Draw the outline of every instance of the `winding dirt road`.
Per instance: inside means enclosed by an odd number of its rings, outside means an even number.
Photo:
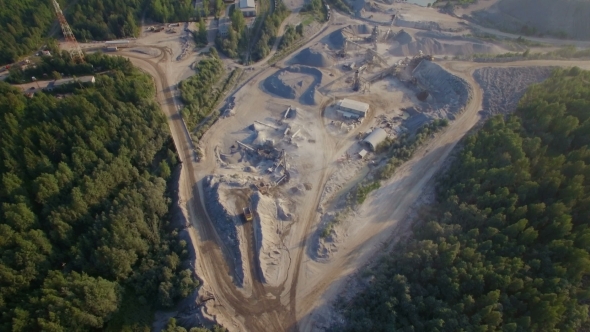
[[[590,70],[590,62],[551,61],[547,60],[504,63],[445,62],[441,63],[450,72],[467,80],[473,89],[473,96],[465,110],[446,130],[416,153],[415,157],[400,167],[392,179],[383,184],[379,190],[370,195],[359,211],[361,218],[367,218],[366,227],[358,227],[340,252],[329,263],[318,263],[307,258],[306,248],[310,245],[316,217],[316,209],[310,209],[301,232],[295,235],[301,244],[290,251],[292,262],[287,280],[282,286],[275,288],[264,287],[255,275],[255,269],[250,269],[253,290],[248,295],[234,285],[232,273],[234,267],[207,214],[203,197],[202,178],[216,168],[212,149],[204,137],[205,159],[197,164],[194,160],[194,151],[190,137],[177,110],[174,93],[175,84],[170,84],[171,78],[167,76],[170,56],[164,49],[158,48],[161,52],[158,56],[150,57],[127,52],[120,53],[130,59],[134,64],[154,77],[157,90],[157,98],[168,119],[173,138],[183,165],[180,181],[181,198],[193,227],[189,229],[196,254],[195,264],[198,274],[204,281],[204,288],[215,295],[215,302],[207,307],[208,312],[214,314],[220,323],[234,331],[310,331],[314,329],[314,310],[335,298],[349,275],[378,253],[384,242],[393,242],[407,225],[402,222],[409,209],[460,139],[478,122],[483,93],[471,75],[475,69],[485,67],[560,66],[568,67],[576,65]],[[338,145],[331,137],[322,137],[326,149],[322,164],[326,165],[333,161]],[[319,175],[311,205],[317,207],[322,189],[329,175],[325,169]],[[265,68],[255,76],[264,77],[277,69]],[[306,273],[309,269],[322,271],[315,274]],[[325,29],[324,35],[333,29]],[[306,47],[311,41],[300,48]]]

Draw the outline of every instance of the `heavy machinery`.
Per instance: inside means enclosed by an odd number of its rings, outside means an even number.
[[[253,215],[251,209],[249,207],[245,207],[244,209],[243,207],[244,216],[246,221],[249,222],[253,220]]]

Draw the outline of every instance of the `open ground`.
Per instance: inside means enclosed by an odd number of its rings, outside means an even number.
[[[409,225],[405,217],[460,139],[473,128],[486,112],[495,113],[512,106],[527,85],[542,80],[547,74],[547,70],[522,71],[522,67],[579,66],[590,70],[590,61],[557,61],[547,60],[501,63],[480,63],[442,60],[447,56],[477,52],[499,53],[507,51],[503,45],[463,36],[470,24],[461,19],[409,4],[393,4],[364,13],[357,19],[333,11],[329,21],[313,30],[312,36],[294,53],[270,67],[265,64],[276,51],[278,40],[267,58],[251,67],[231,96],[235,107],[209,129],[195,147],[178,111],[181,105],[176,92],[176,83],[189,76],[191,65],[201,57],[191,49],[188,31],[165,35],[147,34],[119,53],[154,77],[159,101],[168,118],[173,138],[183,166],[179,182],[179,204],[184,214],[185,232],[194,249],[194,267],[203,284],[192,304],[183,303],[170,315],[215,320],[232,331],[319,331],[330,323],[331,303],[346,285],[348,278],[378,254],[385,244],[390,244],[408,233]],[[361,159],[357,153],[369,147],[360,140],[375,128],[381,128],[392,138],[414,133],[421,125],[435,119],[448,119],[451,124],[424,145],[387,180],[352,211],[341,215],[341,222],[326,236],[321,236],[328,222],[351,203],[349,194],[365,180],[373,177],[383,158],[371,152]],[[342,118],[333,105],[342,97],[369,103],[370,111],[360,120]],[[241,215],[244,207],[250,207],[254,213],[252,222],[246,222]],[[499,94],[506,94],[511,104],[495,105]],[[483,68],[501,68],[506,72],[479,71],[474,79],[474,71]],[[518,89],[512,89],[507,78],[518,78]],[[225,58],[226,68],[242,66]],[[196,148],[203,150],[203,158],[196,158]],[[302,5],[291,1],[290,6],[296,9]],[[400,15],[392,21],[392,10]]]

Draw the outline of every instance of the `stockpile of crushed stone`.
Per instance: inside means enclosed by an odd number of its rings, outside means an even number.
[[[340,29],[335,31],[328,35],[327,40],[332,48],[335,49],[341,49],[344,45],[345,42],[347,38],[344,34],[342,29]]]
[[[361,24],[357,25],[351,25],[343,29],[346,33],[347,32],[358,35],[369,34],[371,34],[372,30],[373,29],[369,26],[365,24]]]
[[[240,248],[239,238],[237,232],[237,224],[241,217],[242,211],[228,200],[226,196],[226,188],[228,185],[224,177],[209,176],[205,178],[204,185],[205,197],[207,212],[213,223],[220,238],[226,245],[231,254],[234,258],[236,278],[236,283],[241,287],[244,280],[244,273]],[[242,183],[235,183],[235,185],[246,185],[245,181]]]
[[[410,43],[413,41],[413,37],[408,33],[404,30],[402,29],[395,35],[394,40],[398,42],[401,45],[405,45]]]
[[[278,227],[277,221],[279,217],[277,213],[277,205],[273,199],[257,192],[252,195],[252,206],[256,213],[254,220],[254,234],[256,246],[256,252],[260,266],[263,282],[272,286],[278,286],[282,281],[288,267],[283,265],[286,263],[284,259],[285,251],[279,235],[277,231]]]
[[[322,77],[322,72],[315,68],[306,66],[294,65],[278,71],[263,81],[262,85],[266,91],[281,98],[292,99],[297,99],[301,104],[308,105],[316,105],[319,98],[317,88],[321,83]]]
[[[451,74],[438,65],[430,61],[422,60],[412,74],[422,86],[426,87],[433,100],[436,111],[434,115],[440,118],[445,118],[454,119],[454,115],[464,108],[470,99],[472,90],[468,83],[463,79]]]
[[[499,114],[505,114],[515,110],[519,101],[525,93],[527,89],[531,84],[540,83],[550,76],[555,67],[520,67],[518,68],[485,68],[479,69],[474,72],[474,77],[484,92],[483,105],[483,111],[489,116]]]
[[[408,37],[400,37],[407,43],[395,42],[390,49],[390,53],[395,56],[413,56],[417,54],[421,51],[425,54],[436,55],[468,55],[478,53],[494,53],[498,51],[498,47],[492,44],[480,42],[475,42],[464,40],[458,40],[454,41],[450,40],[439,40],[429,37],[417,38],[412,41],[408,41]]]
[[[332,60],[323,52],[315,49],[306,48],[298,54],[291,60],[291,64],[297,64],[315,67],[328,67],[333,64]]]

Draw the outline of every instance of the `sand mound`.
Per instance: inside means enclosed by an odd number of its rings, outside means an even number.
[[[256,252],[260,266],[262,282],[274,286],[278,286],[282,282],[286,275],[287,269],[282,261],[286,256],[286,251],[278,233],[279,228],[277,222],[278,217],[277,210],[277,206],[272,198],[263,195],[258,192],[252,195],[252,205],[257,214],[254,220],[254,234],[256,245]]]
[[[484,25],[497,27],[520,33],[526,32],[536,34],[549,34],[576,39],[590,39],[590,1],[584,0],[502,0],[497,5],[497,10],[474,11],[473,15],[480,23]]]
[[[552,67],[522,67],[518,68],[483,68],[475,71],[473,76],[484,91],[483,110],[487,115],[505,114],[515,110],[520,100],[530,85],[536,83],[540,83],[549,77],[554,68]]]
[[[314,50],[307,47],[298,54],[291,60],[291,64],[298,64],[316,67],[330,67],[333,63],[332,61],[325,53],[318,50]]]
[[[298,99],[301,104],[310,105],[317,105],[316,87],[321,84],[322,74],[318,69],[311,67],[296,65],[281,69],[263,81],[262,85],[266,91],[281,98],[292,99]]]
[[[445,118],[454,119],[454,115],[462,110],[467,104],[471,97],[471,88],[466,81],[456,76],[451,74],[438,65],[430,61],[424,60],[414,69],[413,75],[422,86],[426,87],[436,105],[436,110],[435,115],[441,118]]]

